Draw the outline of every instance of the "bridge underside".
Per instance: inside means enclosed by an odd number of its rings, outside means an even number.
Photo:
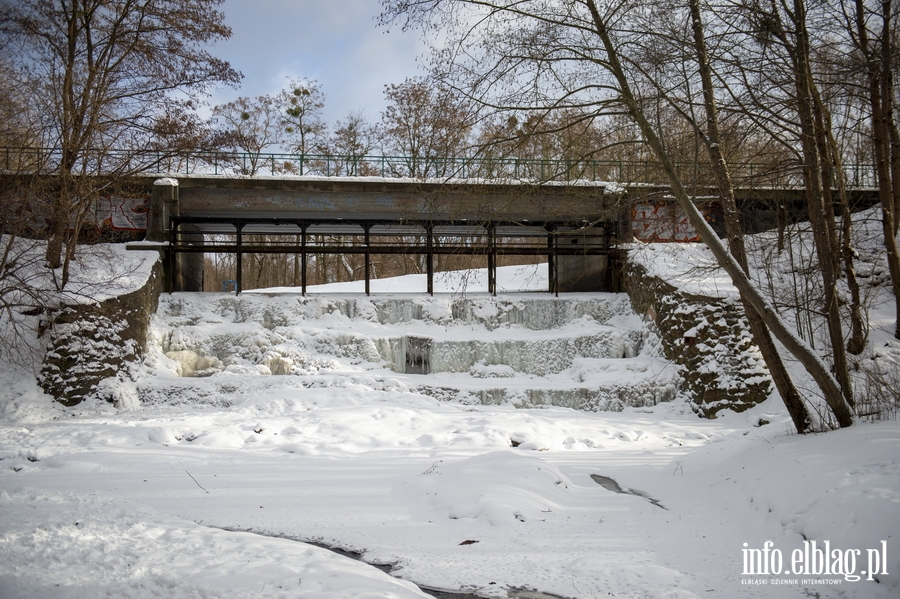
[[[421,256],[425,258],[428,294],[434,293],[435,256],[451,255],[484,256],[487,270],[489,293],[497,293],[496,272],[499,256],[541,256],[548,262],[548,291],[612,290],[613,286],[607,266],[615,236],[615,225],[595,223],[586,226],[546,221],[515,222],[492,220],[474,223],[467,220],[433,220],[423,221],[359,218],[300,218],[181,216],[172,218],[169,229],[168,264],[170,290],[197,288],[196,269],[201,266],[199,262],[192,266],[188,255],[223,253],[236,255],[236,291],[243,290],[242,256],[246,254],[287,254],[299,256],[301,293],[306,293],[308,284],[307,264],[309,256],[350,254],[364,256],[365,293],[370,293],[371,257],[386,254]],[[589,257],[596,268],[585,270],[583,263],[579,269],[581,276],[573,276],[571,259],[582,260]]]

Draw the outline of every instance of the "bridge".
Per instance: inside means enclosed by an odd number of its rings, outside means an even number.
[[[242,256],[250,253],[292,254],[300,257],[302,293],[307,293],[307,257],[326,254],[355,254],[364,256],[365,290],[369,294],[370,258],[381,253],[424,256],[429,293],[433,293],[435,256],[458,254],[484,257],[490,292],[495,293],[498,256],[540,256],[548,260],[549,292],[617,290],[615,245],[632,239],[635,232],[645,240],[692,240],[693,229],[675,214],[664,175],[653,161],[579,160],[537,160],[506,158],[420,158],[381,156],[341,156],[212,152],[181,155],[140,151],[105,155],[123,171],[139,173],[124,185],[148,200],[146,238],[165,255],[170,290],[202,290],[203,254],[224,253],[237,255],[237,292],[243,288]],[[738,202],[745,231],[755,232],[806,218],[806,204],[799,172],[750,163],[732,166]],[[54,150],[5,150],[6,177],[36,169],[53,173]],[[682,166],[695,177],[692,191],[715,229],[722,233],[721,210],[713,182],[697,176],[695,163]],[[847,167],[852,206],[859,207],[877,203],[870,164]],[[102,159],[92,168],[102,173]],[[604,181],[632,181],[626,185]]]
[[[307,256],[326,254],[358,254],[364,256],[365,290],[369,293],[371,255],[401,254],[425,256],[428,292],[433,294],[434,256],[450,254],[484,256],[490,293],[496,293],[497,256],[541,256],[547,258],[551,292],[607,289],[612,286],[608,262],[619,233],[619,193],[608,193],[609,184],[599,183],[529,185],[516,183],[414,181],[366,177],[239,178],[207,176],[157,178],[152,188],[146,240],[160,243],[167,256],[171,290],[196,290],[201,288],[202,258],[203,253],[228,253],[237,255],[237,291],[242,290],[242,254],[282,253],[300,255],[302,293],[307,292]]]
[[[669,240],[696,240],[694,230],[670,208],[666,186],[620,186],[598,182],[548,182],[541,185],[477,181],[425,181],[362,177],[240,178],[193,176],[157,179],[153,185],[146,239],[164,243],[171,290],[202,290],[202,257],[204,253],[228,253],[237,255],[236,292],[242,291],[242,254],[273,253],[300,255],[301,292],[306,294],[308,256],[327,254],[362,254],[366,294],[370,292],[371,256],[381,254],[417,255],[425,258],[428,293],[433,293],[435,255],[483,255],[488,274],[488,292],[496,293],[497,256],[542,256],[548,262],[549,292],[618,291],[616,244],[632,240],[641,227],[657,227],[674,232]],[[803,189],[742,189],[737,192],[745,228],[750,233],[774,227],[779,220],[793,222],[806,218],[806,205]],[[703,189],[698,194],[701,206],[715,228],[724,233],[715,189]],[[857,207],[878,201],[873,190],[853,190],[852,199]]]

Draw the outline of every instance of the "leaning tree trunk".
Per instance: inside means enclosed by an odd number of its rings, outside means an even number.
[[[715,100],[712,75],[707,52],[700,9],[698,0],[690,0],[694,44],[702,85],[707,127],[706,139],[723,207],[726,229],[731,253],[745,273],[749,275],[742,229],[736,203],[733,186],[724,156],[721,151],[718,123],[718,112]],[[762,318],[745,295],[741,293],[741,301],[755,341],[758,346],[775,384],[798,432],[802,434],[811,428],[811,418],[806,405],[792,381],[770,334]]]
[[[839,425],[845,427],[852,425],[854,419],[852,410],[845,400],[839,385],[820,358],[804,341],[786,327],[773,307],[760,293],[731,254],[727,250],[691,200],[679,177],[673,161],[644,113],[630,87],[616,47],[611,38],[594,0],[585,0],[591,13],[595,31],[602,43],[608,59],[606,67],[619,85],[620,100],[631,118],[640,129],[647,144],[660,162],[670,182],[672,193],[703,241],[710,249],[719,264],[728,274],[740,293],[747,299],[775,336],[800,362],[813,378],[821,390]]]

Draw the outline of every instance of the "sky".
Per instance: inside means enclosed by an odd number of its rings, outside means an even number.
[[[213,105],[228,102],[240,96],[254,97],[278,92],[289,78],[306,78],[318,81],[325,95],[324,119],[331,125],[351,112],[361,111],[370,121],[377,121],[384,106],[383,89],[386,84],[402,82],[405,78],[425,74],[421,58],[424,48],[418,32],[403,32],[396,26],[389,29],[377,25],[377,17],[381,10],[379,0],[227,0],[221,8],[225,14],[226,24],[232,28],[232,38],[212,47],[213,54],[229,62],[245,76],[239,89],[225,88],[216,91],[210,100]]]

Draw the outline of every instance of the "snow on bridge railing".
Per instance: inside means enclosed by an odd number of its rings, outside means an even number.
[[[272,153],[212,151],[173,152],[153,150],[105,150],[84,153],[85,157],[76,163],[73,172],[91,175],[127,174],[156,174],[179,175],[365,177],[433,179],[438,178],[534,181],[606,181],[668,185],[668,180],[658,162],[651,160],[619,159],[544,159],[490,156],[484,153],[468,157]],[[729,164],[735,185],[753,187],[801,187],[803,183],[800,164],[746,162]],[[42,172],[50,174],[58,171],[62,162],[62,151],[51,148],[0,148],[0,159],[5,173]],[[869,164],[844,164],[847,187],[875,187],[875,167]],[[716,182],[710,166],[695,162],[675,163],[680,172],[695,185],[715,187]]]

